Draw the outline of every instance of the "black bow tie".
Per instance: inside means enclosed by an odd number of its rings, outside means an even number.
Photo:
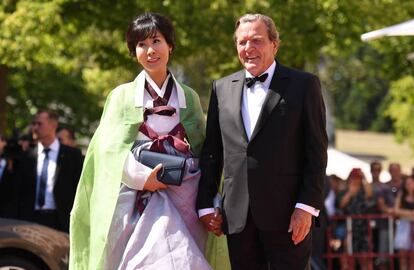
[[[259,76],[253,77],[249,77],[245,78],[245,82],[248,88],[249,88],[254,85],[257,81],[263,82],[267,79],[268,75],[268,73],[265,73]]]

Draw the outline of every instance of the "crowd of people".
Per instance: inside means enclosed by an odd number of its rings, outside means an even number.
[[[139,16],[130,23],[126,35],[127,47],[142,69],[134,81],[117,86],[109,95],[98,127],[90,142],[85,158],[76,146],[72,131],[59,127],[59,116],[51,110],[39,110],[33,119],[29,134],[7,143],[1,136],[0,151],[4,151],[0,164],[0,216],[28,220],[70,233],[70,269],[230,269],[229,264],[204,255],[208,237],[226,235],[224,246],[232,270],[287,269],[298,270],[309,269],[312,243],[323,238],[324,231],[317,235],[317,223],[329,224],[329,216],[375,213],[384,213],[410,220],[414,206],[414,179],[402,176],[399,164],[391,164],[389,170],[392,177],[386,185],[379,182],[380,162],[372,163],[373,183],[367,183],[361,169],[352,170],[346,182],[333,175],[329,176],[329,184],[324,184],[327,159],[326,113],[319,80],[315,75],[286,67],[275,59],[280,43],[279,33],[272,19],[264,14],[244,14],[235,23],[234,44],[243,69],[213,82],[207,117],[205,121],[198,93],[175,78],[167,64],[175,48],[174,26],[169,19],[159,14],[150,12]],[[352,248],[356,253],[368,250],[366,220],[354,219],[353,223]],[[376,250],[385,250],[388,242],[385,225],[379,219],[376,226]],[[335,229],[335,236],[344,245],[345,229],[340,222]],[[362,257],[358,262],[360,269],[365,269],[372,261]],[[401,258],[399,262],[402,268],[411,263]],[[411,250],[411,243],[407,248],[399,247],[400,252]],[[325,204],[323,196],[324,186],[327,190]]]
[[[380,181],[380,174],[383,169],[380,161],[372,161],[371,166],[372,182],[369,183],[361,169],[357,168],[352,169],[347,179],[342,179],[335,175],[327,175],[327,191],[325,199],[325,210],[327,214],[327,222],[332,230],[330,249],[336,252],[351,255],[358,255],[350,257],[356,258],[354,263],[362,269],[386,269],[393,263],[397,269],[412,269],[414,262],[412,255],[414,244],[414,232],[411,228],[414,220],[414,180],[413,175],[403,175],[400,163],[390,163],[388,169],[390,177],[389,181],[384,183]],[[338,268],[345,269],[350,266],[345,259]],[[346,225],[346,217],[351,217],[352,222],[350,227]],[[359,256],[367,253],[377,254],[373,256]],[[347,235],[351,234],[351,241],[347,241]],[[393,222],[388,221],[391,216]],[[392,258],[393,253],[397,259]],[[390,230],[395,233],[390,234]]]

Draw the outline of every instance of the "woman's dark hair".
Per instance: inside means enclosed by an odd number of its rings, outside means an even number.
[[[155,13],[148,12],[135,18],[130,24],[127,30],[126,39],[129,51],[132,56],[136,56],[136,47],[139,42],[144,40],[150,37],[154,36],[157,30],[163,35],[167,43],[171,46],[173,51],[175,47],[175,33],[173,25],[169,19],[159,14]]]

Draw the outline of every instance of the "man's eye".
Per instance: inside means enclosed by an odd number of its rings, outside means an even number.
[[[246,45],[246,41],[242,40],[243,41],[239,41],[238,43],[241,47],[242,46]]]

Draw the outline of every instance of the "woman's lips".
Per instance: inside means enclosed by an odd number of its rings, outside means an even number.
[[[159,59],[160,58],[156,58],[152,59],[148,59],[147,62],[152,63],[154,63],[158,61]]]

